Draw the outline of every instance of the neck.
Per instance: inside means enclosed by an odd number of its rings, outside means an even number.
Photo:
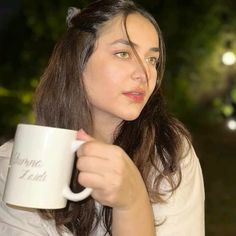
[[[114,135],[116,131],[117,128],[122,121],[121,119],[111,119],[111,117],[108,117],[100,116],[96,114],[96,117],[93,117],[93,136],[98,140],[107,143],[113,143],[114,139]]]

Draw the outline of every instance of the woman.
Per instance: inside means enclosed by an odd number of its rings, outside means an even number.
[[[38,124],[78,130],[78,139],[86,141],[77,152],[78,159],[75,164],[72,185],[74,191],[79,190],[81,186],[93,188],[92,196],[83,202],[69,202],[65,209],[36,211],[23,209],[12,209],[2,203],[1,212],[2,235],[58,235],[143,235],[156,235],[160,236],[175,235],[204,236],[204,194],[201,170],[198,160],[191,145],[188,133],[182,125],[165,111],[160,85],[164,72],[165,56],[163,39],[159,28],[153,17],[142,8],[127,0],[100,0],[92,3],[82,11],[71,7],[67,19],[68,29],[63,37],[57,44],[36,92],[35,105],[36,120]],[[2,147],[5,151],[2,156],[9,156],[11,143]],[[24,219],[35,219],[29,222]]]

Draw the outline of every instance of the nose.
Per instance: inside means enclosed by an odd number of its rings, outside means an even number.
[[[146,83],[148,79],[148,71],[143,62],[141,61],[136,61],[134,62],[133,63],[132,79],[134,80],[137,80],[143,83]]]

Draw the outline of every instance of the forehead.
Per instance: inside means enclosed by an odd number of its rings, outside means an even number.
[[[129,15],[128,15],[126,19],[126,24],[125,24],[124,20],[124,16],[122,15],[118,15],[113,18],[104,24],[100,29],[98,33],[98,41],[104,41],[115,40],[119,38],[127,38],[125,27],[126,26],[127,32],[129,36],[131,41],[137,44],[139,40],[141,43],[145,42],[151,46],[154,47],[154,46],[158,47],[159,45],[159,40],[158,33],[156,29],[152,23],[146,18],[140,14],[138,13],[134,13]]]

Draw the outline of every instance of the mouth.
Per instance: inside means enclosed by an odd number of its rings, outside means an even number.
[[[127,92],[124,92],[123,95],[124,95],[130,99],[132,101],[136,103],[140,103],[144,101],[145,97],[145,92],[141,91],[131,91]]]

